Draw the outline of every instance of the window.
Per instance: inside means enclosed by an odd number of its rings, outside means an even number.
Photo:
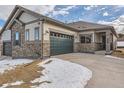
[[[85,38],[85,43],[91,43],[91,38],[92,36],[91,35],[87,35]]]
[[[29,41],[29,29],[26,29],[25,34],[25,40],[28,41]]]
[[[20,45],[20,33],[19,32],[15,32],[15,40],[14,44],[16,45]]]
[[[35,40],[39,40],[39,27],[36,27],[35,30]]]
[[[80,42],[83,43],[91,43],[92,38],[91,40],[92,36],[92,35],[84,35],[80,37]]]
[[[80,43],[85,43],[85,36],[81,36],[80,41],[82,42]]]

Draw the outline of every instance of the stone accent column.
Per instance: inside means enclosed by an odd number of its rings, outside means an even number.
[[[106,31],[106,54],[109,54],[107,55],[111,54],[111,53],[110,44],[111,46],[110,41],[110,31]]]
[[[93,33],[92,36],[92,41],[94,44],[95,40],[95,33]]]
[[[47,30],[44,26],[43,35],[43,58],[48,57],[50,57],[50,32],[48,28]]]
[[[2,36],[0,36],[0,56],[2,56],[3,47]]]
[[[44,40],[43,43],[43,58],[48,57],[50,57],[50,41],[46,40]]]
[[[80,52],[80,46],[79,48],[80,44],[79,42],[75,42],[73,46],[75,47],[73,49],[75,50],[73,50],[76,54],[76,52]]]
[[[74,38],[73,51],[76,52],[80,52],[80,38],[79,34],[76,34],[74,37]]]

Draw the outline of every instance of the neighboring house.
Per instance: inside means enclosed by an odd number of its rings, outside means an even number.
[[[124,34],[118,34],[119,38],[118,36],[117,43],[117,47],[120,48],[124,48]]]
[[[113,27],[111,26],[102,25],[93,23],[85,22],[81,21],[68,24],[63,23],[61,22],[31,11],[20,6],[16,6],[14,10],[12,12],[6,23],[2,29],[1,33],[0,34],[1,38],[5,39],[1,39],[0,46],[2,55],[8,55],[14,57],[12,58],[25,57],[35,57],[33,58],[39,57],[43,58],[44,57],[48,57],[54,55],[67,53],[76,52],[86,52],[95,53],[95,51],[99,51],[102,50],[106,51],[106,54],[110,54],[112,50],[116,49],[116,43],[117,35]],[[7,32],[8,39],[6,39],[7,37],[3,34]]]

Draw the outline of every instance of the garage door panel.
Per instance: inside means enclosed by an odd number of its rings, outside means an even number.
[[[59,36],[50,36],[50,45],[51,51],[51,55],[56,55],[60,54],[69,53],[73,52],[73,38],[68,38],[73,36],[66,35],[68,36],[59,34]],[[61,36],[62,36],[62,37],[61,38]]]

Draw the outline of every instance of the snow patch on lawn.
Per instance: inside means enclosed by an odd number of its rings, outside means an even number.
[[[15,81],[17,82],[3,84],[2,88],[8,87],[9,86],[20,85],[24,83],[23,81]]]
[[[109,55],[104,56],[106,57],[116,59],[120,60],[124,60],[124,58],[121,58]]]
[[[5,70],[9,70],[14,69],[17,65],[28,64],[26,63],[30,63],[34,60],[26,59],[6,59],[1,61],[0,62],[0,73],[4,73]]]
[[[68,61],[63,60],[55,58],[50,58],[39,64],[39,66],[41,66],[45,68],[42,72],[43,75],[39,78],[34,79],[36,80],[31,81],[31,83],[35,83],[37,82],[42,83],[38,86],[31,86],[34,87],[38,87],[53,88],[72,88],[72,87],[76,88],[80,88],[84,87],[87,83],[87,82],[92,76],[92,71],[83,66],[82,66],[78,64],[72,63]]]

